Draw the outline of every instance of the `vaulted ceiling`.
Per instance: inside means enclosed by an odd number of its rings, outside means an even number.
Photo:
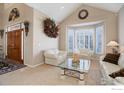
[[[36,3],[38,4],[26,4],[42,12],[48,16],[54,19],[55,21],[60,22],[66,18],[68,16],[79,7],[80,7],[81,4],[77,3],[67,3],[69,4],[65,3],[52,3],[54,4],[48,3],[40,3],[42,4]]]
[[[117,13],[124,4],[124,3],[87,3],[87,5],[94,7],[100,8],[106,10]]]
[[[27,5],[32,7],[42,12],[52,18],[59,23],[60,22],[62,21],[73,12],[83,4],[81,3],[28,3]],[[98,3],[85,3],[85,4],[90,6],[95,7],[106,10],[116,13],[117,13],[124,4],[122,3],[100,3],[102,4]]]

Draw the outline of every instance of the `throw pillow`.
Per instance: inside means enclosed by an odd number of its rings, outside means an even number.
[[[122,69],[121,69],[118,71],[114,72],[111,74],[108,75],[113,78],[120,77],[124,77],[124,68]]]
[[[121,53],[120,57],[118,61],[118,65],[122,68],[124,68],[124,53]]]
[[[120,54],[114,54],[108,53],[107,55],[106,53],[105,59],[104,57],[103,61],[111,63],[118,65],[118,61],[120,56]]]

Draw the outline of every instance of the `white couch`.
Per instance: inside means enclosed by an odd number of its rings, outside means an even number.
[[[100,59],[100,64],[101,70],[103,77],[104,83],[110,85],[114,85],[112,84],[117,85],[124,85],[124,77],[117,77],[114,79],[109,76],[109,74],[110,74],[119,70],[122,68],[124,68],[124,54],[121,54],[118,62],[119,65],[117,65],[103,61],[104,57],[105,56],[101,56]]]
[[[46,50],[44,53],[45,59],[45,63],[48,64],[57,66],[57,65],[65,60],[67,56],[67,52],[65,51],[61,51],[57,49],[49,49],[51,50]]]

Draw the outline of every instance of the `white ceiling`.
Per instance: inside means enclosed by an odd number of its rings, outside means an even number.
[[[30,3],[26,4],[42,12],[48,16],[52,18],[57,22],[59,23],[60,22],[63,20],[73,12],[79,7],[80,7],[81,4],[77,3]]]
[[[117,13],[124,4],[124,3],[87,3],[87,5],[95,7],[106,10],[111,11]]]
[[[48,16],[52,18],[58,23],[62,21],[73,12],[83,4],[81,3],[28,3],[26,4],[42,12]],[[122,3],[100,3],[102,4],[98,3],[86,3],[88,4],[84,3],[87,5],[103,9],[117,13],[124,4]]]

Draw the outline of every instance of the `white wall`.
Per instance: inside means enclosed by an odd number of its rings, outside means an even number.
[[[91,22],[104,21],[105,29],[105,45],[104,45],[106,48],[106,45],[109,41],[114,40],[118,41],[116,40],[118,40],[117,25],[117,14],[112,12],[96,8],[85,5],[83,5],[74,12],[60,24],[60,34],[59,38],[60,36],[59,40],[60,44],[59,42],[59,48],[63,50],[67,50],[67,46],[66,42],[67,40],[66,36],[67,26],[77,24],[86,23]],[[78,14],[81,9],[87,9],[89,13],[89,15],[86,19],[82,20],[78,18]],[[107,51],[108,53],[110,49],[104,48],[108,50]]]
[[[44,31],[43,22],[43,21],[47,16],[40,12],[34,9],[33,14],[34,12],[33,19],[33,65],[35,65],[43,63],[44,61],[43,51],[49,49],[54,48],[58,48],[58,39],[56,38],[51,38],[45,35],[43,29]]]
[[[119,39],[118,37],[120,46],[124,46],[124,6],[120,9],[119,14],[119,19],[118,23],[119,23],[118,27],[119,31]]]
[[[15,24],[20,22],[24,22],[26,20],[30,22],[29,27],[29,32],[27,38],[24,33],[24,64],[32,67],[43,63],[44,61],[43,51],[49,49],[54,48],[58,48],[58,39],[52,38],[47,37],[44,33],[43,30],[43,21],[47,16],[40,12],[24,4],[5,4],[4,19],[4,27],[6,30],[7,26]],[[8,18],[10,11],[14,8],[17,7],[20,13],[20,17],[14,21],[10,22],[8,22]],[[5,45],[5,36],[4,38],[4,47]]]
[[[29,32],[27,37],[26,37],[24,32],[24,64],[31,66],[33,62],[32,63],[33,59],[33,10],[32,8],[27,6],[28,5],[22,4],[18,4],[14,3],[16,4],[5,4],[4,8],[5,6],[4,13],[4,28],[5,30],[8,26],[18,23],[26,21],[24,20],[29,21],[30,25],[29,26]],[[14,21],[9,22],[8,19],[10,11],[14,8],[16,8],[14,7],[18,8],[18,9],[20,13],[20,17]],[[5,36],[4,39],[4,51],[6,51],[5,48],[6,44],[5,43]]]
[[[1,2],[0,4],[0,29],[3,28],[3,10],[4,6]]]
[[[3,18],[4,14],[3,16],[3,10],[4,6],[1,2],[0,4],[0,30],[4,29],[3,24]],[[0,45],[3,45],[3,38],[0,37]]]

